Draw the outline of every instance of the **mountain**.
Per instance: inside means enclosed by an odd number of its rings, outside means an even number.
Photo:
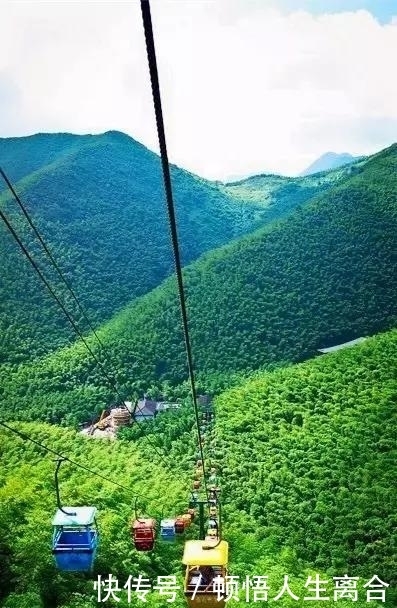
[[[157,156],[125,134],[111,131],[101,135],[41,134],[28,137],[0,139],[0,162],[31,214],[91,320],[91,326],[98,326],[135,299],[159,285],[174,270],[165,207],[160,160]],[[270,175],[254,176],[234,184],[211,183],[177,167],[171,167],[183,264],[188,264],[204,253],[271,221],[284,217],[316,195],[327,190],[349,174],[343,169],[308,178],[288,178]],[[68,323],[19,251],[5,227],[0,226],[0,252],[3,266],[0,281],[0,361],[18,363],[57,349],[74,340],[74,335]],[[0,202],[15,223],[41,267],[83,332],[87,333],[90,327],[44,256],[15,203],[4,189]]]
[[[90,135],[76,135],[68,133],[51,134],[45,133],[40,133],[34,135],[22,137],[0,138],[0,165],[9,176],[12,181],[16,182],[36,171],[85,147],[90,147],[98,140],[98,136]],[[8,187],[1,178],[0,183],[0,192]]]
[[[152,289],[174,271],[159,157],[128,136],[118,132],[110,132],[97,136],[80,136],[65,134],[40,134],[35,136],[0,140],[0,163],[13,183],[95,326],[106,320],[127,304]],[[0,283],[0,360],[16,362],[56,349],[74,338],[70,327],[23,256],[5,227],[0,225],[0,252],[2,263]],[[261,222],[261,209],[254,205],[248,206],[220,191],[210,183],[176,167],[171,168],[183,264],[187,264],[205,252],[249,231]],[[8,192],[3,192],[0,203],[17,227],[43,270],[85,334],[89,328],[42,253],[26,222]]]
[[[301,176],[305,176],[337,168],[351,163],[359,160],[364,157],[355,157],[348,153],[341,153],[327,152],[320,157],[316,160],[308,167],[301,173]]]
[[[318,349],[382,331],[396,326],[397,260],[397,144],[367,160],[362,169],[281,220],[206,255],[185,269],[187,308],[199,386],[216,389],[229,384],[233,375],[300,361],[318,355]],[[158,288],[138,300],[100,328],[99,335],[106,348],[106,355],[99,350],[93,335],[89,342],[116,377],[126,397],[154,385],[159,389],[177,385],[186,379],[186,362],[175,279],[169,279]],[[58,422],[81,422],[117,397],[107,385],[103,373],[80,342],[71,347],[16,369],[3,368],[2,379],[4,415]]]
[[[387,583],[385,608],[397,606],[395,533],[397,505],[395,458],[396,392],[397,334],[396,330],[370,339],[358,346],[271,373],[259,373],[215,399],[215,424],[205,444],[205,457],[218,464],[223,505],[222,534],[229,543],[229,572],[240,580],[240,604],[257,605],[251,596],[248,602],[242,584],[247,577],[266,576],[271,600],[281,590],[286,572],[297,600],[285,595],[281,606],[303,608],[308,603],[302,597],[314,595],[306,581],[317,573],[333,600],[334,577],[348,575],[358,577],[356,607],[367,606],[365,585],[375,573]],[[153,517],[172,516],[186,509],[195,457],[194,415],[190,403],[179,413],[159,416],[149,437],[131,440],[130,436],[140,424],[124,430],[122,439],[112,442],[91,440],[70,430],[37,423],[11,423],[32,439],[57,450],[106,478],[100,478],[66,461],[61,468],[61,497],[64,504],[92,504],[98,508],[97,520],[101,536],[94,571],[90,577],[56,571],[51,553],[51,518],[57,506],[52,480],[54,464],[37,444],[24,441],[2,428],[0,482],[0,604],[6,608],[87,608],[98,603],[92,584],[101,574],[103,582],[111,573],[119,582],[119,589],[113,588],[122,608],[130,605],[124,585],[130,575],[157,580],[157,576],[175,575],[178,587],[174,607],[184,608],[181,542],[165,544],[157,537],[154,552],[138,553],[132,546],[129,529],[134,513],[135,494],[139,494],[137,510]],[[158,592],[150,592],[146,599],[148,608],[162,605]],[[152,449],[149,438],[169,457],[161,460]],[[195,521],[185,536],[197,539],[198,527]],[[341,607],[348,608],[352,599],[338,600]]]
[[[278,175],[266,174],[253,176],[236,182],[218,185],[219,189],[237,200],[263,206],[263,218],[268,222],[276,220],[286,216],[315,196],[325,192],[339,182],[355,173],[360,172],[364,163],[360,163],[352,167],[342,167],[317,174],[303,177],[292,178]]]

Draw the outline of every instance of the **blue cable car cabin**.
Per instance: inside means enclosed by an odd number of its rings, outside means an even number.
[[[54,556],[57,567],[63,571],[91,571],[94,563],[99,537],[95,519],[97,509],[94,507],[63,507],[63,510],[58,509],[53,519],[52,524],[54,527],[52,547],[52,552]]]
[[[161,519],[160,530],[160,536],[163,541],[166,541],[171,542],[175,541],[175,520],[173,519],[163,519],[162,521]]]

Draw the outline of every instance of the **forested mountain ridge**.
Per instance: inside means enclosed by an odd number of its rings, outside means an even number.
[[[232,183],[218,184],[219,189],[239,200],[260,204],[264,207],[264,215],[266,219],[271,220],[278,219],[286,215],[315,196],[325,192],[342,180],[361,171],[366,159],[347,166],[337,168],[310,175],[292,178],[279,175],[264,174],[252,176]]]
[[[290,587],[300,600],[285,595],[277,604],[286,608],[307,606],[304,596],[312,594],[305,584],[308,577],[318,573],[333,603],[333,576],[357,576],[358,601],[353,604],[361,608],[367,605],[364,585],[375,573],[388,584],[384,606],[392,608],[396,605],[396,552],[394,531],[396,526],[395,455],[397,331],[390,331],[353,348],[270,373],[257,373],[253,378],[220,395],[215,401],[215,425],[213,439],[206,445],[219,467],[223,501],[223,534],[230,546],[230,575],[239,576],[240,587],[246,576],[268,576],[270,601],[281,589],[284,575],[289,575]],[[129,442],[127,430],[118,442],[97,441],[76,435],[73,431],[37,424],[10,423],[34,439],[123,484],[124,490],[66,463],[61,468],[61,493],[65,503],[93,504],[99,509],[98,520],[101,537],[95,568],[91,578],[56,571],[51,554],[51,518],[56,506],[52,477],[55,464],[37,446],[20,440],[4,429],[0,446],[0,522],[3,534],[0,540],[0,605],[4,608],[90,608],[99,604],[92,585],[98,574],[112,574],[120,580],[119,606],[141,605],[127,602],[127,593],[122,588],[128,576],[142,574],[155,582],[157,575],[176,575],[178,584],[182,585],[181,546],[157,541],[154,551],[145,555],[132,549],[128,526],[134,516],[133,493],[143,494],[140,509],[156,517],[184,508],[190,486],[190,468],[194,462],[193,410],[189,407],[188,417],[175,424],[175,416],[161,418],[161,433],[153,427],[151,439],[170,456],[172,472],[159,460],[146,439]],[[147,596],[149,608],[163,606],[165,599],[154,593]],[[174,604],[178,608],[186,606],[181,589]],[[250,604],[241,589],[239,603],[232,600],[229,605]],[[351,599],[337,601],[342,608],[351,606]],[[312,601],[311,605],[322,606],[328,602]]]
[[[110,318],[116,311],[153,288],[174,271],[166,212],[160,158],[128,136],[118,132],[109,132],[99,136],[75,136],[67,134],[46,134],[0,141],[0,162],[49,245],[58,263],[96,325]],[[53,350],[65,344],[72,335],[68,325],[2,223],[0,230],[0,252],[2,263],[0,282],[0,330],[1,338],[0,359],[15,362]],[[261,222],[261,209],[239,203],[210,184],[177,167],[172,167],[171,171],[180,234],[183,264],[187,264],[204,252],[214,248],[250,230]],[[26,239],[27,246],[37,255],[39,264],[57,287],[59,282],[40,251],[34,236],[8,192],[2,192],[0,203]],[[81,315],[61,284],[58,292],[79,322]],[[83,332],[89,331],[86,322],[81,327]]]
[[[92,135],[77,135],[66,133],[51,134],[47,133],[40,133],[30,136],[18,137],[0,138],[0,164],[11,180],[15,183],[54,162],[61,160],[74,151],[93,144],[98,136]],[[7,189],[5,182],[1,179],[0,186],[0,192]]]
[[[351,177],[281,221],[208,254],[185,269],[187,301],[196,369],[204,387],[217,388],[226,386],[233,374],[300,361],[315,355],[320,348],[394,327],[397,321],[396,299],[397,285],[397,144],[367,162],[360,173]],[[174,279],[169,279],[160,287],[140,299],[100,329],[100,336],[108,351],[103,362],[113,371],[126,396],[144,391],[150,386],[177,385],[186,378],[185,355],[181,330],[179,306]],[[16,369],[7,367],[2,370],[4,415],[57,422],[64,420],[71,422],[82,421],[116,397],[106,385],[103,374],[80,343],[51,356]],[[99,352],[93,339],[91,345]]]
[[[118,310],[152,289],[174,271],[168,235],[160,161],[158,156],[125,134],[113,130],[100,135],[42,134],[17,138],[0,138],[0,163],[16,188],[95,325],[107,320]],[[337,171],[306,178],[285,178],[278,176],[256,176],[235,184],[213,183],[173,166],[171,170],[176,204],[183,263],[187,264],[202,254],[258,227],[288,214],[320,192],[324,192],[349,174],[345,171]],[[0,253],[4,262],[0,284],[0,360],[16,363],[57,349],[74,339],[67,322],[59,312],[3,226],[0,230]],[[46,271],[48,266],[24,221],[20,219],[14,203],[4,188],[0,199]],[[62,285],[58,291],[85,333],[88,326]],[[49,268],[49,279],[55,276]]]

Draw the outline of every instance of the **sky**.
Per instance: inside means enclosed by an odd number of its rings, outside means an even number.
[[[397,0],[152,0],[151,5],[169,157],[172,162],[206,178],[227,180],[251,174],[268,172],[295,175],[326,151],[349,152],[355,155],[370,154],[397,141],[397,80],[394,73],[397,54]],[[43,132],[99,133],[111,130],[124,131],[154,151],[158,148],[139,1],[74,1],[0,0],[0,137],[20,136]]]

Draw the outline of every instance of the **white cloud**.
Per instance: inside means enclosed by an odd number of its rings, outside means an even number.
[[[268,171],[295,173],[327,150],[348,151],[354,154],[368,153],[397,140],[397,82],[393,75],[393,64],[397,55],[397,22],[382,26],[366,11],[314,16],[303,11],[284,14],[257,0],[151,0],[170,159],[178,164],[206,177],[222,178],[228,175]],[[139,2],[20,2],[0,0],[2,18],[0,25],[0,135],[19,135],[41,131],[99,132],[111,129],[122,129],[152,149],[157,149],[156,135]]]

